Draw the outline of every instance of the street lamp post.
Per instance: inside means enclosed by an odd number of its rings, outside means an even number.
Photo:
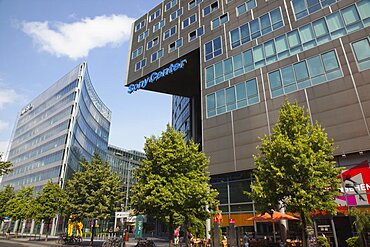
[[[133,158],[132,156],[129,160],[129,163],[127,169],[128,170],[127,174],[126,183],[127,183],[126,187],[126,191],[125,206],[125,211],[128,211],[128,206],[129,192],[130,184],[131,168],[131,162]]]

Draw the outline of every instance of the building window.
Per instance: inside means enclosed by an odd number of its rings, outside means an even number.
[[[310,14],[320,10],[341,0],[293,0],[292,3],[293,8],[296,20],[300,19],[309,15]]]
[[[370,68],[370,45],[369,38],[368,38],[352,43],[352,45],[357,63],[358,67],[360,71],[365,70]]]
[[[163,36],[163,40],[165,40],[172,36],[176,34],[177,30],[177,26],[173,26],[173,27],[164,32]]]
[[[147,44],[147,50],[148,50],[155,46],[159,43],[159,37],[158,37],[154,38],[154,39],[149,41]]]
[[[159,8],[157,11],[150,15],[149,20],[149,22],[151,22],[157,18],[161,15],[161,11]]]
[[[271,97],[275,97],[293,92],[332,80],[336,79],[343,76],[342,71],[339,65],[337,57],[335,51],[330,51],[323,54],[315,56],[306,60],[297,63],[272,72],[268,74],[269,81],[271,93]]]
[[[177,0],[172,0],[166,4],[165,7],[165,11],[167,11],[176,5],[177,5]]]
[[[193,15],[188,18],[184,20],[183,20],[182,24],[182,28],[185,28],[190,25],[197,21],[197,15],[195,14]]]
[[[189,10],[197,6],[198,5],[202,2],[204,1],[202,0],[193,0],[188,3],[188,8]]]
[[[241,74],[247,73],[262,66],[267,65],[279,60],[289,57],[323,43],[325,43],[343,36],[353,29],[347,29],[348,25],[351,26],[351,23],[345,24],[344,20],[341,14],[344,9],[312,22],[300,27],[286,34],[281,35],[277,37],[245,51],[232,57],[242,62],[243,67],[237,67],[233,61],[233,73],[225,77],[223,70],[226,65],[221,63],[212,65],[206,69],[206,87],[216,85],[226,80],[231,76],[235,77]],[[236,47],[250,40],[248,23],[240,27],[231,31],[230,36],[232,41],[231,46]],[[369,16],[360,14],[364,11],[365,6],[359,4],[363,2],[351,6],[356,6],[361,18],[361,25],[355,27],[358,29],[362,26],[370,25]],[[211,71],[215,71],[216,66],[218,71],[222,71],[221,76],[215,76],[215,72],[211,74]],[[366,8],[370,8],[370,1]],[[314,80],[322,80],[319,77]],[[244,58],[241,61],[238,57]],[[312,81],[313,85],[317,82]],[[224,59],[223,63],[227,62]]]
[[[169,53],[174,51],[181,47],[183,44],[183,39],[181,38],[177,40],[169,45]]]
[[[143,53],[143,46],[140,47],[134,51],[132,53],[132,57],[131,58],[133,59],[139,56]]]
[[[203,17],[208,15],[209,14],[213,12],[219,8],[218,1],[215,2],[209,5],[204,8],[203,9]]]
[[[203,26],[201,27],[200,27],[197,29],[189,33],[189,42],[194,40],[203,35],[204,33],[204,26]]]
[[[183,8],[179,8],[179,9],[175,11],[172,13],[171,13],[170,17],[170,21],[172,21],[176,19],[183,14]]]
[[[249,0],[247,1],[241,5],[240,5],[236,8],[237,16],[239,16],[254,8],[258,7],[257,6],[256,0]]]
[[[165,24],[165,22],[166,21],[162,20],[160,21],[153,26],[153,33],[157,31],[162,28]]]
[[[146,59],[144,59],[140,61],[135,64],[135,71],[137,71],[141,69],[146,66]]]
[[[135,32],[139,30],[145,26],[145,20],[142,20],[142,21],[138,23],[135,27]]]
[[[341,11],[343,16],[344,22],[347,27],[347,30],[350,31],[356,30],[360,27],[362,27],[362,25],[360,17],[356,7],[354,6],[356,5],[353,5],[346,8]]]
[[[221,37],[218,37],[213,40],[205,44],[205,61],[207,61],[222,54],[222,46]]]
[[[206,96],[207,108],[207,116],[208,118],[228,112],[234,110],[254,104],[259,102],[259,96],[257,82],[255,78],[245,82],[243,82],[231,87],[226,88]]]
[[[222,15],[219,17],[213,20],[212,19],[211,25],[211,29],[214,29],[227,22],[228,22],[229,18],[228,20],[228,13],[227,13],[223,15]]]
[[[163,49],[162,49],[158,50],[159,51],[153,53],[151,56],[151,62],[153,62],[157,60],[162,57],[163,57]]]
[[[148,37],[149,33],[149,31],[147,30],[145,31],[138,36],[138,42],[142,41],[143,40],[147,37]]]
[[[231,48],[235,48],[250,41],[259,37],[262,35],[269,33],[284,26],[280,8],[276,8],[262,16],[242,25],[241,26],[230,31]]]

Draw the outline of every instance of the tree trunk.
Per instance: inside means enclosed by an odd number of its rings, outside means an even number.
[[[300,213],[300,215],[302,222],[302,241],[303,247],[308,247],[308,238],[306,230],[307,226],[306,217],[305,219],[305,214],[302,210]]]
[[[173,247],[174,234],[174,230],[173,221],[174,221],[173,214],[170,215],[169,226],[169,247]]]
[[[365,234],[367,233],[362,232],[364,233],[360,233],[360,235],[359,233],[361,246],[366,247],[367,247],[366,236]]]
[[[92,233],[91,237],[90,246],[93,246],[93,242],[95,233],[95,219],[93,219],[92,222],[93,222],[92,227]]]

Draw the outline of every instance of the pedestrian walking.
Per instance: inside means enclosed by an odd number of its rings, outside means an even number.
[[[174,231],[174,244],[177,245],[179,244],[180,228],[182,227],[178,226]]]
[[[243,236],[243,241],[244,247],[249,247],[249,237],[246,231]]]

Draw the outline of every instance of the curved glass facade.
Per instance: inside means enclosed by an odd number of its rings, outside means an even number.
[[[62,181],[69,178],[79,167],[79,160],[83,157],[89,161],[95,150],[105,158],[109,134],[111,112],[98,97],[92,86],[88,73],[86,63],[83,63],[64,76],[24,108],[20,114],[13,135],[8,158],[14,165],[13,172],[4,176],[2,182],[2,186],[10,184],[17,190],[22,186],[34,186],[35,190],[40,190],[48,181],[59,182],[63,185]]]

